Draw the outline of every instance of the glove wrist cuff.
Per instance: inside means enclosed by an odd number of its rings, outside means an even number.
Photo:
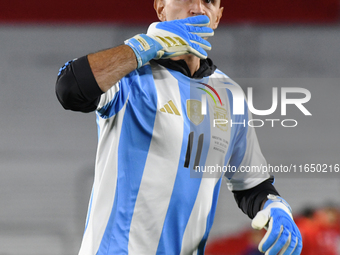
[[[137,68],[139,68],[149,61],[157,56],[157,50],[155,44],[155,40],[144,34],[139,34],[125,41],[124,43],[132,48],[136,56],[137,62]]]
[[[284,210],[286,212],[293,218],[292,214],[292,210],[290,206],[282,197],[270,194],[266,197],[269,199],[265,202],[263,209],[268,209],[270,210],[272,208],[280,208]]]
[[[125,44],[129,46],[130,46],[130,47],[134,52],[136,57],[137,63],[137,69],[141,67],[143,64],[143,62],[139,53],[133,45],[126,41]]]

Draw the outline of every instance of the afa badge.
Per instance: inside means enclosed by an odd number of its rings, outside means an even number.
[[[227,117],[228,116],[227,111],[226,109],[220,106],[215,105],[214,108],[214,119],[219,119],[228,120]],[[217,127],[223,131],[227,131],[228,130],[228,126],[227,123],[223,123],[225,124],[216,124],[216,128]]]
[[[201,101],[193,99],[190,99],[186,101],[187,106],[186,104],[187,115],[191,122],[197,126],[198,125],[204,120],[204,115],[201,114]]]

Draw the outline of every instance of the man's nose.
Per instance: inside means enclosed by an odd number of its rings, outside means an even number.
[[[190,13],[193,15],[203,15],[205,14],[202,2],[202,0],[192,0],[191,5]]]

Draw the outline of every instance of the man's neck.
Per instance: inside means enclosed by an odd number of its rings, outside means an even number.
[[[190,71],[191,75],[192,76],[200,67],[200,59],[197,57],[193,55],[182,55],[184,56],[175,57],[170,59],[175,61],[178,60],[184,60],[186,63]]]

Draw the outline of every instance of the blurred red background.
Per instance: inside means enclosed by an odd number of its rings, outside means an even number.
[[[128,1],[106,0],[51,0],[47,1],[35,0],[0,0],[0,22],[3,23],[56,23],[111,23],[138,24],[144,23],[147,24],[157,19],[153,7],[153,1],[127,0]],[[242,0],[222,0],[222,4],[225,8],[222,23],[257,23],[262,24],[299,23],[334,23],[339,21],[339,5],[340,1],[336,0],[256,0],[252,1]]]

